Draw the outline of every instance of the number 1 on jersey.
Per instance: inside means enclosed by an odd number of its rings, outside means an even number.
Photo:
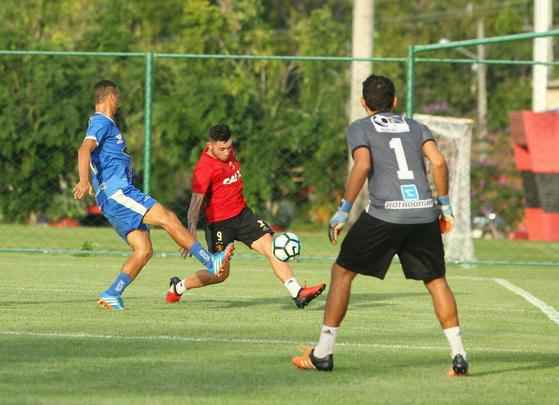
[[[397,162],[398,168],[397,175],[400,180],[414,180],[414,175],[413,171],[409,170],[401,139],[402,138],[392,138],[389,143],[389,147],[394,150]]]

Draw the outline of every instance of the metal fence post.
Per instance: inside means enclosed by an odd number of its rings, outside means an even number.
[[[151,168],[151,152],[152,130],[151,120],[152,112],[152,98],[153,76],[153,62],[154,58],[153,53],[150,52],[145,54],[145,71],[144,96],[145,100],[144,111],[144,167],[143,186],[143,190],[146,194],[150,192]]]
[[[408,55],[406,63],[406,117],[413,118],[414,107],[415,71],[415,47],[412,45],[408,47]]]

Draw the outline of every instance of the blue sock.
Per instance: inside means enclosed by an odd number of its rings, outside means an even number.
[[[113,283],[105,292],[106,293],[112,295],[121,295],[128,285],[132,282],[132,278],[126,273],[122,272],[120,272],[117,277]]]
[[[193,256],[197,258],[206,268],[211,269],[212,265],[212,262],[211,255],[207,250],[203,248],[199,242],[195,242],[192,247],[191,250]]]

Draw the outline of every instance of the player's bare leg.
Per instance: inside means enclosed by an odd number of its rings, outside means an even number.
[[[131,232],[127,236],[127,241],[133,251],[124,264],[121,271],[128,274],[134,280],[153,255],[152,243],[148,231],[136,230]]]
[[[271,266],[274,273],[279,280],[283,283],[294,277],[293,272],[289,265],[285,262],[280,261],[274,256],[272,248],[272,237],[270,234],[266,234],[261,237],[252,243],[251,248],[262,255],[267,259]]]
[[[443,329],[459,326],[459,322],[456,303],[454,296],[445,278],[437,278],[425,283],[425,285],[431,295],[436,316],[440,323]]]
[[[206,270],[199,270],[194,274],[188,277],[184,281],[186,290],[204,287],[210,285],[218,284],[223,282],[229,277],[230,273],[230,263],[224,266],[223,271],[218,275],[213,274]]]
[[[435,313],[448,340],[451,350],[451,356],[453,360],[452,368],[449,371],[449,376],[457,376],[467,374],[468,370],[468,364],[466,360],[466,354],[463,345],[459,323],[457,307],[454,296],[447,282],[446,278],[442,277],[424,283],[432,298]]]
[[[298,308],[303,308],[323,292],[326,286],[322,283],[308,287],[302,287],[295,277],[291,268],[288,263],[278,260],[273,253],[272,246],[273,240],[271,234],[265,234],[251,244],[251,248],[265,257],[270,264],[275,275],[284,285],[293,299]]]
[[[331,371],[333,368],[333,352],[337,331],[342,322],[345,317],[350,299],[352,282],[357,273],[352,272],[337,264],[334,264],[331,271],[331,277],[330,288],[328,293],[324,315],[324,319],[318,344],[312,349],[306,348],[301,356],[297,356],[292,359],[292,363],[297,367],[303,369],[313,369],[321,371]]]
[[[335,328],[339,327],[345,316],[348,307],[352,282],[356,275],[356,273],[348,270],[338,264],[334,264],[331,271],[331,283],[327,298],[324,316],[324,325]]]
[[[166,299],[167,303],[176,303],[180,301],[184,293],[188,290],[221,283],[225,281],[230,276],[230,263],[226,263],[219,274],[212,273],[207,270],[199,270],[194,274],[182,280],[178,277],[172,277],[170,280],[170,285],[166,295]]]
[[[111,310],[120,310],[124,309],[124,303],[122,299],[122,294],[129,284],[134,280],[151,257],[153,252],[150,238],[148,232],[143,230],[135,230],[127,234],[127,241],[132,249],[132,254],[128,257],[116,279],[108,289],[101,293],[98,303],[101,307]]]
[[[200,245],[193,236],[183,225],[175,214],[157,202],[145,215],[143,221],[146,224],[160,226],[170,235],[181,248],[190,250],[194,256],[212,272],[219,275],[223,270],[224,266],[229,262],[234,250],[233,243],[226,246],[224,251],[211,255],[204,249]]]
[[[154,225],[162,227],[180,247],[189,249],[190,250],[192,246],[196,241],[192,234],[185,228],[178,218],[175,213],[167,209],[160,204],[156,204],[148,211],[144,217],[143,222],[150,225]]]

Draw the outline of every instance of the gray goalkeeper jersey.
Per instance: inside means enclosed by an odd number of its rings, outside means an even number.
[[[424,157],[422,147],[426,141],[434,139],[428,128],[412,119],[408,119],[396,114],[385,112],[354,121],[348,129],[347,136],[348,145],[352,153],[359,147],[365,147],[370,150],[372,158],[372,166],[368,178],[369,202],[366,210],[369,215],[387,222],[405,224],[426,223],[433,222],[437,217],[431,190],[427,177]]]

